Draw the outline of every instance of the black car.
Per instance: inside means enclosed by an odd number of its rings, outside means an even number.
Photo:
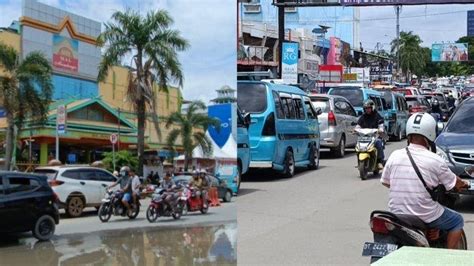
[[[11,233],[16,233],[32,231],[34,237],[42,241],[50,239],[54,234],[56,225],[59,223],[59,213],[57,203],[58,199],[56,195],[48,184],[46,176],[37,175],[14,172],[0,172],[0,234]]]

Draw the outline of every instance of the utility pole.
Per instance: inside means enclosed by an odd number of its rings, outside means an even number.
[[[284,6],[279,5],[281,6],[277,6],[278,10],[278,57],[278,61],[279,73],[278,73],[280,80],[282,77],[282,43],[284,42],[285,38],[285,31],[284,27],[285,23],[285,19]]]
[[[399,18],[401,10],[401,6],[399,5],[398,5],[395,7],[396,11],[396,28],[397,46],[397,73],[398,81],[400,81],[401,77],[401,76],[400,69],[401,71],[400,62],[400,29]]]

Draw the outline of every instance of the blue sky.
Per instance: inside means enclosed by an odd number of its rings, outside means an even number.
[[[179,30],[192,46],[185,52],[180,53],[180,60],[183,66],[185,77],[183,92],[185,99],[200,99],[206,101],[216,97],[215,90],[224,85],[229,85],[235,89],[236,79],[236,10],[235,0],[199,0],[200,5],[196,5],[194,0],[78,0],[74,1],[58,0],[39,0],[44,3],[102,22],[107,22],[114,11],[123,10],[128,7],[138,10],[143,13],[157,9],[166,9],[175,20],[174,28]],[[16,20],[21,16],[21,0],[0,0],[0,27],[10,26],[11,21]]]

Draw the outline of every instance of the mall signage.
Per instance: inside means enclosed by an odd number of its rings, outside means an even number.
[[[76,73],[78,72],[79,64],[78,55],[78,41],[55,34],[53,37],[53,68],[58,70]]]

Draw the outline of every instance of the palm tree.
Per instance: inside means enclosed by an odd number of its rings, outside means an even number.
[[[153,123],[160,139],[161,135],[158,124],[158,116],[156,110],[156,100],[157,94],[153,88],[154,83],[158,83],[160,90],[167,92],[168,83],[176,82],[181,88],[183,83],[183,76],[181,64],[178,60],[177,52],[187,49],[189,45],[187,41],[181,37],[179,31],[170,29],[173,20],[165,10],[152,11],[143,17],[137,12],[128,9],[124,12],[118,11],[112,15],[113,22],[105,23],[105,30],[98,38],[98,44],[107,46],[99,67],[98,79],[102,81],[106,78],[109,68],[119,63],[120,60],[126,56],[131,56],[132,61],[129,67],[129,79],[127,97],[131,103],[137,115],[137,124],[138,132],[137,145],[139,165],[137,171],[139,175],[143,173],[145,134],[145,125],[148,115],[152,116]]]
[[[167,144],[174,153],[175,151],[175,144],[180,136],[183,145],[185,158],[185,170],[187,170],[194,149],[199,146],[206,155],[212,153],[212,143],[205,133],[209,126],[214,126],[219,132],[220,128],[220,120],[208,117],[206,113],[198,112],[206,109],[206,105],[201,101],[192,101],[184,115],[182,112],[174,112],[167,118],[166,128],[170,128],[174,124],[178,125],[178,128],[173,129],[169,134],[167,138]]]
[[[26,118],[31,119],[31,121],[41,123],[45,121],[48,111],[48,107],[51,100],[53,88],[51,79],[52,69],[48,61],[42,53],[38,52],[33,52],[29,54],[21,61],[18,52],[12,47],[0,42],[0,65],[3,69],[5,74],[0,77],[0,97],[3,101],[3,106],[6,112],[7,127],[6,134],[5,170],[10,170],[13,153],[13,145],[16,140],[15,133],[15,126],[20,130]]]
[[[422,41],[418,35],[414,35],[411,31],[409,32],[403,32],[403,30],[400,34],[400,51],[397,50],[397,39],[394,39],[391,43],[392,47],[391,48],[392,55],[393,53],[396,58],[400,58],[399,66],[404,73],[409,82],[409,78],[414,71],[424,68],[426,63],[424,59],[422,49],[420,45]]]

